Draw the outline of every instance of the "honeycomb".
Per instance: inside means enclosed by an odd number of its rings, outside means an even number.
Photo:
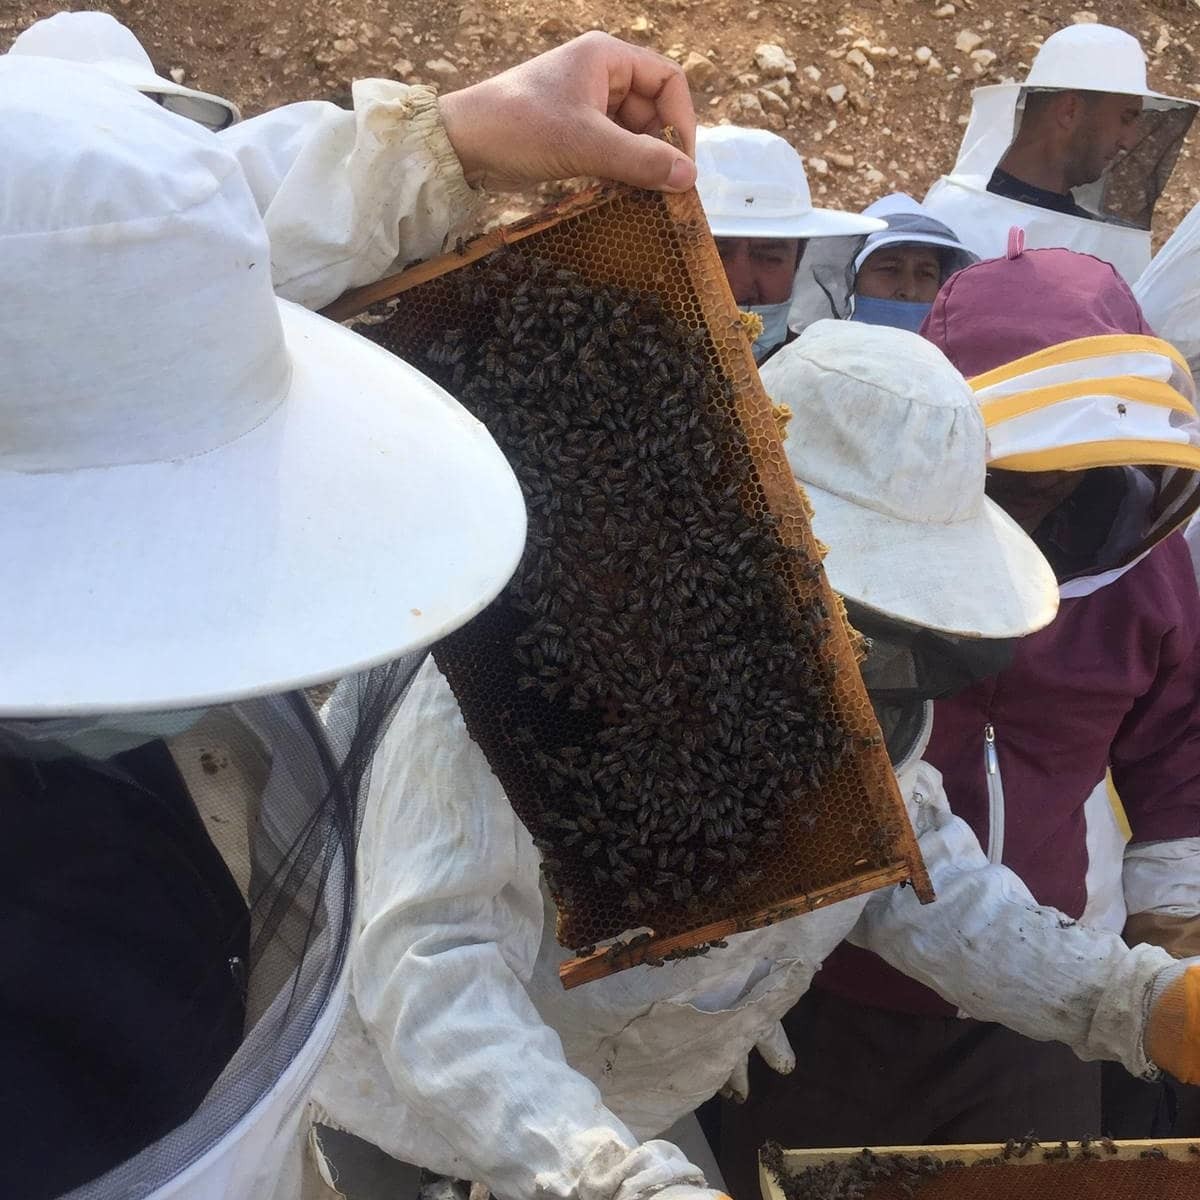
[[[1031,1144],[1010,1142],[1005,1146],[922,1147],[877,1152],[780,1151],[769,1144],[762,1152],[764,1200],[1146,1200],[1191,1200],[1200,1193],[1200,1147],[1179,1141],[1115,1143],[1105,1139],[1085,1143]]]
[[[746,336],[697,198],[613,188],[582,195],[344,298],[326,312],[339,319],[361,315],[360,331],[437,379],[488,425],[521,482],[531,522],[527,550],[513,582],[484,613],[434,649],[471,731],[543,854],[543,869],[559,910],[558,941],[582,956],[563,970],[567,986],[641,962],[688,954],[720,938],[888,884],[911,880],[924,900],[932,894],[856,664],[853,635],[825,578],[804,499],[784,458],[777,416],[761,387]],[[636,930],[650,931],[606,951],[594,947]]]

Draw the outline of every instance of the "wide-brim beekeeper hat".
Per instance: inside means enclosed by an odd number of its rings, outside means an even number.
[[[98,12],[64,12],[36,22],[17,36],[9,50],[10,54],[54,58],[91,66],[149,96],[178,115],[185,116],[215,131],[235,123],[241,119],[237,106],[224,98],[177,83],[156,73],[148,55],[133,33],[109,14]]]
[[[851,234],[865,234],[886,228],[882,221],[856,214],[814,207],[802,158],[786,140],[770,131],[728,125],[698,128],[696,141],[697,189],[713,236],[736,238],[803,239]]]
[[[957,274],[941,290],[921,331],[969,378],[987,424],[990,466],[1016,472],[1120,470],[1130,491],[1096,560],[1063,579],[1063,598],[1087,594],[1120,576],[1200,509],[1200,414],[1189,364],[1174,346],[1156,336],[1131,290],[1110,263],[1061,248],[1023,249],[1019,235],[1012,236],[1008,256],[984,261]]]
[[[214,701],[277,693],[384,662],[432,642],[479,611],[502,587],[521,555],[525,512],[515,477],[483,426],[417,370],[326,319],[274,297],[268,238],[240,165],[212,132],[178,119],[97,69],[11,53],[0,58],[0,255],[6,278],[0,302],[0,506],[5,514],[0,541],[0,716],[46,716],[198,707]]]
[[[1084,23],[1066,27],[1048,36],[1035,56],[1023,85],[1026,89],[1076,90],[1141,96],[1148,101],[1195,108],[1195,102],[1163,94],[1148,86],[1145,54],[1137,38],[1121,29],[1099,23]]]
[[[789,462],[812,507],[814,533],[829,548],[825,566],[832,587],[849,600],[908,624],[964,637],[1007,638],[1022,636],[1049,624],[1057,610],[1057,585],[1051,567],[1016,522],[985,497],[986,436],[983,419],[969,386],[940,351],[917,335],[895,328],[826,320],[814,324],[761,368],[767,394],[793,411],[784,443]]]
[[[869,257],[877,251],[890,246],[926,246],[936,251],[943,266],[942,279],[978,261],[978,256],[964,246],[952,229],[925,212],[921,204],[906,193],[895,193],[877,200],[864,210],[864,215],[881,219],[887,224],[884,230],[867,235],[854,255],[852,266],[855,277]]]
[[[976,89],[972,95],[972,112],[953,174],[989,177],[1011,144],[1019,121],[1019,103],[1028,91],[1082,91],[1141,96],[1148,110],[1182,110],[1187,114],[1195,113],[1197,102],[1167,95],[1150,88],[1147,77],[1145,53],[1137,39],[1119,28],[1098,24],[1071,25],[1050,35],[1038,50],[1026,79],[1019,83],[994,84]]]

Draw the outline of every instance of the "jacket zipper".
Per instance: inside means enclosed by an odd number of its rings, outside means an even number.
[[[1000,864],[1003,858],[1005,831],[1005,811],[1003,785],[999,767],[994,726],[989,722],[984,728],[984,755],[989,807],[989,823],[987,857],[992,864]]]

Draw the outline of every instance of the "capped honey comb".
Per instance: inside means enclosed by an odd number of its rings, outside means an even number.
[[[890,884],[912,882],[922,900],[933,897],[857,667],[853,635],[824,576],[805,501],[788,468],[772,404],[762,390],[745,332],[697,198],[611,188],[584,194],[346,297],[326,311],[338,319],[367,314],[360,331],[436,378],[488,425],[521,482],[531,522],[526,553],[513,581],[493,605],[433,651],[475,738],[538,845],[559,913],[558,940],[581,955],[562,970],[567,987],[640,962],[693,952],[710,941]],[[649,931],[605,951],[594,947],[635,930]]]

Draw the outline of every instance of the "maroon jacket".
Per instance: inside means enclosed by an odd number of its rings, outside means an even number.
[[[1088,856],[1084,804],[1110,766],[1136,842],[1200,836],[1200,599],[1186,543],[1177,532],[1113,583],[1088,596],[1064,601],[1052,625],[1018,642],[1012,665],[1000,675],[935,706],[934,734],[924,757],[942,772],[950,808],[969,823],[989,854],[990,803],[984,729],[994,730],[995,763],[1003,785],[1003,862],[1024,880],[1038,901],[1078,918],[1087,903]],[[843,944],[818,974],[814,984],[856,1002],[915,1014],[952,1015],[953,1006],[862,949]],[[1095,865],[1110,877],[1121,870],[1120,861]]]

